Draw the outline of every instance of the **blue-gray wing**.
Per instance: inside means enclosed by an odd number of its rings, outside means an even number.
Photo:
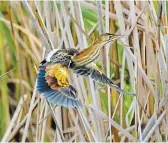
[[[92,67],[82,66],[78,67],[73,67],[71,68],[76,74],[84,76],[89,76],[94,80],[100,82],[100,83],[109,85],[109,86],[114,88],[120,93],[127,94],[135,96],[135,93],[128,93],[112,82],[112,80],[110,79],[104,74],[96,69]]]
[[[59,88],[51,88],[47,82],[46,79],[46,66],[41,66],[40,65],[39,70],[37,77],[37,88],[38,92],[44,96],[49,102],[54,104],[57,105],[63,106],[67,108],[74,107],[78,108],[82,107],[81,103],[79,102],[77,98],[76,91],[73,86],[69,85],[69,87]],[[50,83],[55,84],[57,84],[57,80],[51,77],[50,79]]]

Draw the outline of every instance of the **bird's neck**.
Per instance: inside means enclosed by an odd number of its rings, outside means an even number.
[[[100,52],[101,48],[108,42],[100,42],[102,43],[98,42],[100,43],[94,43],[92,44],[87,48],[83,50],[77,55],[73,57],[72,61],[75,62],[76,65],[81,66],[86,65],[92,62],[100,55]]]

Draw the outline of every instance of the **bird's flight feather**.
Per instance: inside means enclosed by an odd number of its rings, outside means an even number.
[[[82,106],[80,102],[78,101],[75,88],[67,82],[66,85],[64,85],[65,81],[62,85],[58,83],[58,79],[53,76],[52,75],[52,71],[49,73],[49,69],[46,69],[49,67],[44,66],[40,66],[39,68],[39,72],[37,76],[37,88],[40,94],[41,94],[50,102],[57,105],[63,106],[69,108],[69,107],[73,107],[80,108]],[[53,71],[56,72],[58,71]],[[66,72],[65,70],[64,72]],[[62,76],[64,76],[63,74]]]

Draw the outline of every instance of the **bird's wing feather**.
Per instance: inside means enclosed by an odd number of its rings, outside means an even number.
[[[37,89],[39,92],[41,94],[51,103],[58,105],[63,106],[67,108],[72,107],[80,108],[82,106],[80,102],[79,102],[77,98],[76,91],[73,86],[68,83],[64,80],[63,79],[63,83],[58,83],[57,78],[56,80],[55,75],[53,76],[52,74],[55,74],[55,72],[52,68],[52,70],[49,68],[45,66],[41,66],[40,65],[39,70],[37,77]],[[64,72],[63,70],[62,72]],[[60,76],[59,74],[58,76]],[[65,82],[66,84],[64,84]]]
[[[72,69],[76,74],[84,76],[89,76],[96,81],[101,82],[103,84],[107,84],[111,87],[117,88],[115,89],[120,93],[127,94],[135,96],[135,93],[128,93],[112,82],[112,80],[107,77],[107,76],[97,69],[93,67],[83,66],[79,66],[81,67],[73,67]]]

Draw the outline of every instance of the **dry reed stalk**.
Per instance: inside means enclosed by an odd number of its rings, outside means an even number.
[[[166,109],[168,106],[167,83],[167,72],[168,66],[167,53],[167,20],[166,1],[160,3],[149,1],[135,1],[118,1],[110,2],[94,1],[46,2],[25,2],[11,2],[10,12],[14,15],[9,17],[2,13],[0,3],[0,20],[11,33],[9,35],[15,33],[15,38],[7,36],[2,38],[4,46],[19,47],[17,52],[22,60],[19,64],[16,62],[16,68],[22,70],[22,77],[16,71],[10,72],[11,67],[15,67],[12,61],[11,55],[16,55],[16,49],[12,52],[12,48],[6,49],[7,57],[1,57],[3,66],[5,60],[8,65],[1,67],[1,73],[0,80],[5,77],[8,77],[7,82],[2,82],[2,86],[7,88],[6,84],[16,85],[16,95],[21,96],[17,93],[23,92],[31,102],[26,101],[23,108],[18,105],[18,108],[12,112],[13,117],[7,131],[2,140],[3,141],[16,141],[15,133],[19,133],[19,141],[62,141],[58,132],[53,125],[53,121],[48,110],[44,99],[36,95],[36,87],[34,86],[36,75],[31,60],[32,58],[35,64],[39,64],[41,57],[44,57],[50,49],[57,48],[62,48],[64,42],[65,49],[71,48],[82,49],[86,48],[93,39],[92,36],[99,32],[100,33],[108,32],[125,35],[124,37],[116,42],[108,45],[104,48],[104,53],[98,60],[97,65],[105,69],[105,74],[110,78],[117,80],[121,87],[127,90],[136,91],[137,95],[134,99],[127,96],[119,95],[114,90],[96,83],[90,78],[77,77],[71,71],[69,79],[76,89],[79,97],[84,107],[81,111],[68,110],[58,106],[52,113],[57,114],[57,120],[66,141],[84,142],[89,141],[111,141],[165,141],[168,135],[167,130],[168,118]],[[9,95],[13,94],[11,86],[9,86]],[[8,94],[7,89],[5,92],[2,88],[3,96]],[[23,87],[17,86],[19,82]],[[14,127],[14,121],[18,124]],[[112,47],[109,52],[110,45]],[[41,56],[42,50],[44,54]],[[110,67],[113,63],[113,68]],[[4,52],[3,48],[0,49]]]

